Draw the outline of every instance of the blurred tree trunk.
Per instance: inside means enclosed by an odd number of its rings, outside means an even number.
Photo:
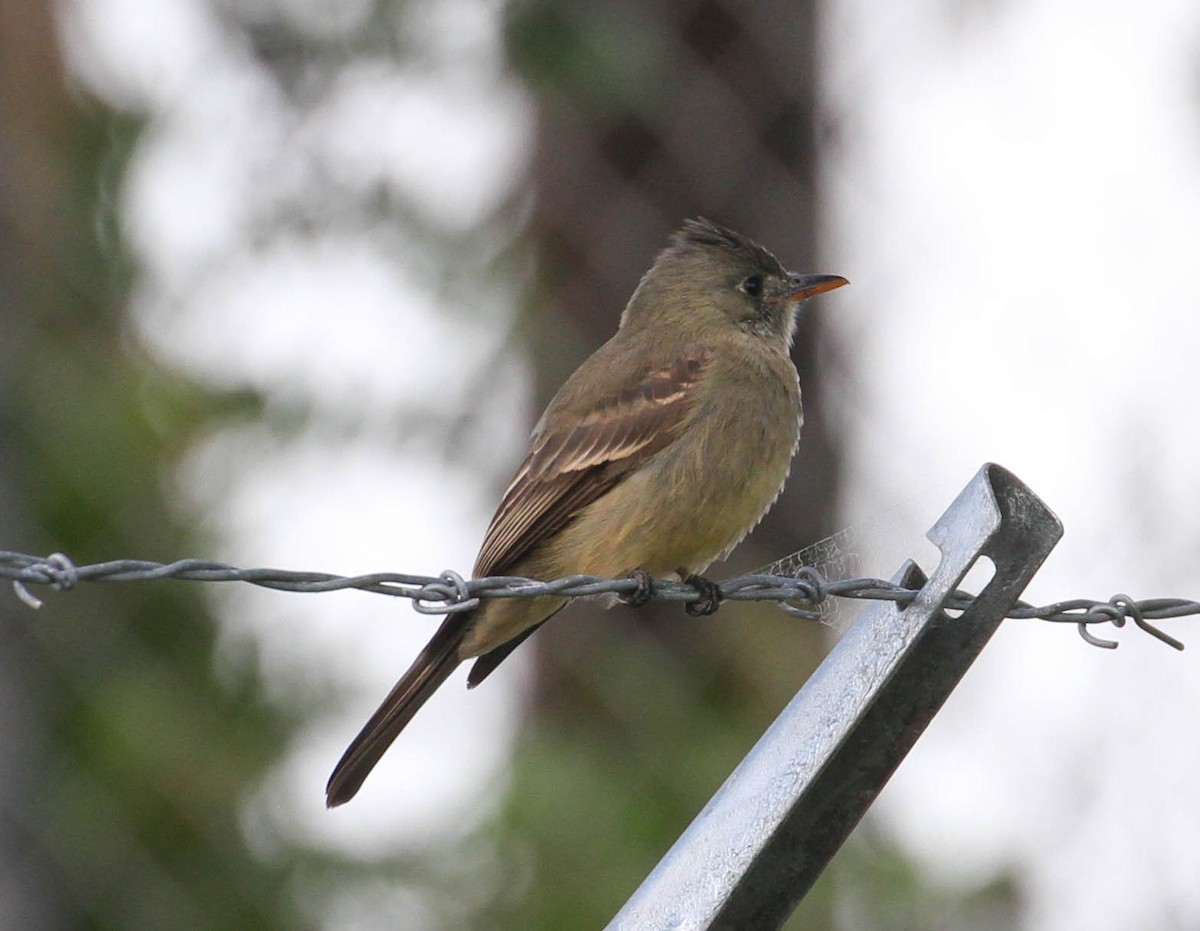
[[[42,257],[51,254],[54,243],[63,241],[62,146],[70,118],[59,74],[50,10],[42,3],[6,3],[0,6],[0,425],[0,548],[19,540],[35,540],[19,479],[19,432],[21,415],[13,406],[21,394],[20,363],[30,348],[30,307],[43,301],[46,287]],[[30,773],[46,769],[47,751],[39,736],[47,732],[47,713],[39,692],[38,657],[26,632],[29,612],[6,590],[4,611],[0,612],[0,634],[6,647],[0,653],[0,800],[4,828],[0,835],[0,870],[6,878],[0,889],[0,926],[50,927],[63,925],[70,912],[55,892],[57,871],[31,825],[36,807],[37,785]]]
[[[776,0],[747,7],[689,0],[592,4],[576,0],[519,5],[510,24],[511,55],[537,96],[538,116],[531,230],[540,261],[542,289],[529,316],[539,403],[544,403],[579,362],[613,333],[624,304],[668,236],[686,217],[705,216],[761,241],[791,270],[839,272],[817,266],[819,219],[815,155],[820,116],[816,101],[814,5]],[[536,858],[555,879],[537,884],[512,926],[581,927],[605,923],[808,674],[824,649],[820,632],[771,608],[732,606],[708,620],[689,619],[679,607],[604,611],[577,604],[533,639],[540,663],[532,716],[509,814],[533,841]],[[823,384],[838,372],[814,369],[826,309],[819,303],[802,313],[795,350],[807,413],[800,450],[783,498],[729,562],[709,570],[715,579],[755,568],[830,533],[839,479],[839,454],[821,409]]]

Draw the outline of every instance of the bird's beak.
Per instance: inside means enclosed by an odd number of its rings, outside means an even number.
[[[830,291],[848,284],[848,280],[842,276],[822,274],[803,274],[789,273],[788,278],[788,290],[785,295],[788,300],[798,301],[807,299],[818,294]]]

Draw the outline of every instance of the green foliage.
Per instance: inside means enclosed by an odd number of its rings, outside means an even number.
[[[266,863],[248,848],[240,823],[241,803],[284,748],[291,723],[263,700],[252,665],[217,671],[213,657],[218,632],[198,589],[173,583],[90,589],[85,596],[52,598],[38,615],[21,608],[5,612],[6,655],[21,654],[22,708],[30,738],[10,765],[13,775],[8,794],[40,854],[25,871],[42,874],[31,886],[64,927],[298,927],[305,924],[291,896],[287,861]],[[43,215],[18,211],[4,218],[14,233],[0,247],[0,284],[11,298],[1,312],[23,340],[11,356],[0,411],[5,428],[4,483],[20,491],[8,515],[9,545],[28,551],[64,550],[83,562],[136,553],[167,559],[199,548],[171,503],[169,474],[184,449],[219,418],[253,408],[253,398],[213,396],[153,363],[129,338],[124,322],[126,260],[91,234],[116,227],[111,200],[102,189],[137,128],[91,101],[67,103],[57,82],[49,81],[39,91],[62,121],[42,177],[58,208]],[[5,185],[31,182],[10,176]]]

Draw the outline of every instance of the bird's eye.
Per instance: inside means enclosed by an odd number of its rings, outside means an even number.
[[[763,283],[761,277],[757,275],[753,275],[748,277],[741,283],[740,287],[749,297],[758,297],[762,292],[762,287]]]

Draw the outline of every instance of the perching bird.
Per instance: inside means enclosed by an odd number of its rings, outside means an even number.
[[[617,333],[578,368],[557,393],[532,433],[531,445],[488,528],[473,571],[475,577],[509,575],[548,580],[579,573],[609,578],[632,574],[640,581],[635,602],[646,598],[650,578],[673,573],[697,585],[706,596],[706,610],[716,610],[716,586],[697,575],[715,559],[726,555],[758,522],[780,494],[798,443],[802,412],[797,373],[789,357],[797,307],[806,298],[848,284],[842,276],[789,274],[770,252],[745,237],[704,220],[687,221],[640,282],[623,313]],[[462,661],[474,658],[467,685],[476,686],[532,632],[565,605],[567,598],[549,597],[486,599],[473,611],[450,614],[343,755],[327,784],[327,806],[347,803],[409,720]]]

